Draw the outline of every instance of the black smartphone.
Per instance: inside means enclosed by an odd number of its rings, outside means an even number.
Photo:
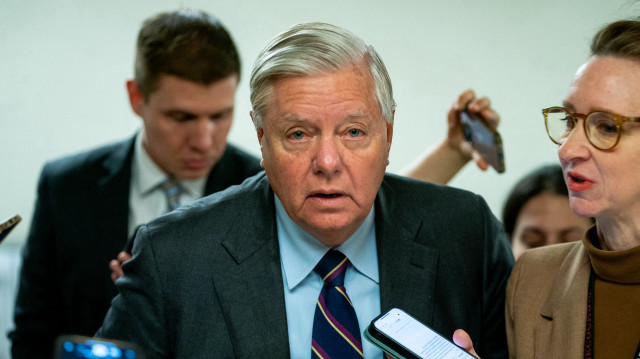
[[[411,316],[403,310],[397,308],[393,308],[387,312],[380,315],[374,319],[364,332],[364,337],[392,357],[398,359],[478,359],[432,329]]]
[[[80,359],[95,358],[114,359],[118,358],[131,359],[144,359],[145,355],[141,347],[133,343],[123,341],[119,341],[95,338],[76,335],[65,335],[57,338],[55,349],[55,359]]]
[[[16,215],[0,223],[0,242],[2,242],[6,237],[16,226],[21,220],[21,217],[18,215]]]
[[[498,173],[503,173],[505,169],[504,155],[501,137],[497,130],[493,129],[487,121],[478,114],[465,110],[460,113],[460,117],[463,131],[466,140]]]

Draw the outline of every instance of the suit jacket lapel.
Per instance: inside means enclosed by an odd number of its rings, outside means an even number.
[[[213,275],[214,285],[238,357],[261,357],[265,355],[276,357],[289,357],[289,349],[284,296],[284,291],[275,220],[275,208],[272,193],[265,176],[259,182],[251,196],[254,200],[244,202],[250,215],[242,219],[242,225],[230,225],[228,239],[224,239],[222,244],[236,265],[216,271]],[[255,211],[255,208],[265,208],[261,211]]]
[[[541,308],[540,315],[548,320],[534,329],[536,357],[549,357],[568,358],[575,357],[575,353],[580,353],[581,358],[584,350],[588,285],[590,270],[590,264],[588,256],[582,245],[576,245],[567,256],[568,260],[563,262],[558,272],[567,274],[558,277],[552,286],[549,296]],[[541,356],[537,353],[547,353]]]
[[[433,324],[433,303],[425,298],[433,298],[435,287],[437,256],[437,250],[416,242],[419,233],[426,230],[426,224],[413,218],[412,214],[402,210],[402,206],[398,206],[393,195],[393,189],[383,182],[375,205],[376,215],[376,231],[378,251],[381,305],[382,312],[394,307],[402,308],[427,324]]]
[[[131,176],[131,168],[133,153],[133,148],[135,141],[135,137],[130,140],[124,142],[120,145],[107,157],[103,163],[103,168],[104,174],[98,184],[97,203],[93,205],[97,207],[98,230],[97,234],[100,238],[99,242],[104,248],[104,253],[117,253],[122,250],[127,238],[128,227],[129,199],[129,192]]]

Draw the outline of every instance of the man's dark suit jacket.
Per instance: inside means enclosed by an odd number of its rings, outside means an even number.
[[[9,335],[13,342],[12,351],[14,358],[51,358],[53,342],[58,335],[71,333],[91,336],[100,327],[113,297],[118,293],[110,277],[109,263],[123,248],[127,239],[129,207],[129,192],[133,151],[135,138],[124,141],[50,163],[44,166],[38,185],[38,195],[29,235],[23,251],[23,261],[15,310],[15,330]],[[261,170],[258,159],[229,144],[224,155],[209,174],[205,189],[207,195],[239,183]]]
[[[138,231],[131,260],[123,266],[125,275],[116,283],[119,291],[97,336],[136,342],[147,348],[151,358],[289,358],[289,348],[282,273],[277,235],[273,193],[263,172],[247,180],[243,184],[215,194],[148,223]],[[502,229],[482,198],[468,192],[386,174],[375,202],[375,217],[382,311],[394,307],[402,308],[449,338],[458,327],[469,332],[482,359],[507,357],[504,314],[505,287],[513,264],[511,250]]]

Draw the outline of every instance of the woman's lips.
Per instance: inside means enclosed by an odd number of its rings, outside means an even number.
[[[582,176],[576,173],[570,172],[567,179],[568,189],[573,192],[582,192],[587,190],[593,186],[593,182]]]

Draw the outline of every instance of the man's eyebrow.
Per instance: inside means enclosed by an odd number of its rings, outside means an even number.
[[[290,127],[294,126],[307,127],[314,127],[317,125],[313,121],[306,117],[301,116],[297,114],[291,113],[287,113],[280,117],[280,123],[284,126]]]
[[[169,114],[179,114],[196,117],[200,116],[196,113],[192,111],[178,107],[172,107],[174,108],[169,108],[164,111],[164,113]],[[223,108],[207,115],[209,117],[216,117],[227,114],[234,111],[234,107],[232,106],[228,106],[230,107]]]
[[[296,114],[292,113],[287,113],[280,118],[283,120],[293,122],[306,122],[310,121],[307,118],[301,117]],[[344,117],[344,119],[348,121],[349,120],[361,118],[366,116],[365,112],[361,110],[358,110]]]
[[[234,112],[234,106],[229,106],[229,107],[221,109],[218,111],[214,112],[209,115],[209,117],[220,117],[231,113]]]
[[[305,118],[304,118],[292,113],[288,113],[284,115],[280,118],[283,120],[291,122],[305,122],[309,121]]]
[[[358,110],[346,116],[345,119],[349,120],[354,119],[361,118],[366,116],[365,112],[361,110]]]
[[[167,109],[164,111],[162,111],[166,114],[173,115],[180,115],[195,116],[195,114],[189,111],[187,111],[182,109],[174,108],[170,108],[172,109]]]

